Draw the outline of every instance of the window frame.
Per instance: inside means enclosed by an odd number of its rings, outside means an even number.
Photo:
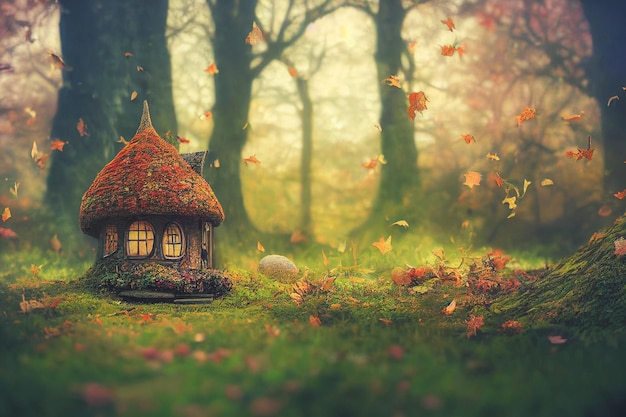
[[[156,230],[152,223],[145,219],[135,219],[128,224],[125,231],[125,250],[127,258],[140,259],[144,259],[149,258],[153,255],[155,250]],[[147,245],[151,240],[151,245],[147,251],[148,246],[146,246],[147,254],[139,254],[140,250],[139,245],[142,241]],[[140,223],[149,226],[149,231],[148,228],[143,229],[139,228],[136,230],[132,230],[133,225],[137,224]],[[131,253],[131,242],[137,242],[137,254]],[[131,234],[130,233],[136,231],[139,236],[137,239],[130,240]],[[146,233],[146,239],[141,239],[139,234],[142,232]],[[151,238],[147,235],[148,231],[151,232]]]
[[[102,249],[103,253],[103,257],[107,257],[113,255],[118,251],[119,247],[119,229],[117,224],[107,224],[104,229],[103,238],[103,244]],[[113,250],[107,251],[108,246],[109,248],[109,243],[111,243],[111,246],[114,246]]]
[[[177,260],[182,258],[185,254],[186,246],[185,233],[183,228],[178,222],[173,221],[167,222],[164,226],[161,241],[161,252],[164,259],[171,260]],[[173,256],[168,254],[167,247],[179,247],[179,254]],[[166,242],[166,238],[169,236],[178,236],[180,240],[177,242]],[[174,234],[167,234],[171,227],[174,227],[179,232]]]

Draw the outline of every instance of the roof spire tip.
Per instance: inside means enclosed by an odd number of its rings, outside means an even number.
[[[143,105],[143,111],[140,123],[136,133],[137,134],[144,131],[148,129],[153,129],[153,127],[150,115],[149,108],[147,100],[144,100]]]

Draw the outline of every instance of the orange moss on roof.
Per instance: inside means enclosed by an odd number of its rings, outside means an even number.
[[[98,174],[89,188],[83,196],[80,209],[79,220],[81,228],[86,234],[97,236],[99,223],[107,219],[143,215],[166,215],[199,217],[217,226],[224,220],[224,212],[209,184],[185,162],[175,147],[161,138],[152,126],[146,102],[144,104],[144,112],[138,131],[129,143]]]

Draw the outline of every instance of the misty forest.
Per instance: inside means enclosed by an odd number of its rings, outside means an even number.
[[[0,415],[31,416],[557,416],[606,417],[626,414],[626,56],[626,2],[611,0],[0,0],[0,366]]]

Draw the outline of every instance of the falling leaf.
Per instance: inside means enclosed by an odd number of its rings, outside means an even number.
[[[299,77],[299,74],[297,70],[293,67],[289,66],[287,69],[290,76],[295,79]]]
[[[626,189],[623,190],[614,194],[615,197],[621,200],[625,198],[626,196]]]
[[[436,248],[438,249],[433,249],[432,252],[442,263],[444,259],[444,249],[442,248]]]
[[[259,240],[257,243],[257,249],[258,251],[263,253],[265,252],[265,248],[264,247]]]
[[[244,159],[243,158],[243,162],[246,164],[248,163],[252,163],[258,165],[261,163],[258,159],[257,160],[256,154],[254,154]]]
[[[136,65],[136,70],[137,72],[141,72],[145,70],[144,69],[143,67],[138,65],[137,67]]]
[[[516,116],[517,124],[519,128],[523,122],[526,121],[530,120],[535,118],[536,110],[535,108],[530,107],[526,107],[520,114]]]
[[[43,154],[38,151],[37,145],[35,140],[33,144],[31,151],[31,156],[34,162],[43,170],[45,162],[48,158],[48,154]]]
[[[309,318],[309,324],[314,327],[319,327],[321,326],[321,322],[320,318],[316,316],[310,315]]]
[[[401,85],[397,76],[396,75],[392,75],[392,76],[386,78],[382,80],[382,82],[389,86],[400,88],[401,88]]]
[[[17,235],[12,229],[0,227],[0,237],[5,238],[12,238],[17,237]]]
[[[494,172],[493,175],[493,179],[497,186],[500,187],[505,183],[505,181],[498,172]]]
[[[463,134],[462,133],[461,138],[467,143],[465,144],[476,143],[476,141],[473,135],[467,134]]]
[[[16,199],[18,196],[18,192],[20,184],[21,183],[16,181],[12,187],[10,187],[10,192]]]
[[[442,309],[442,313],[445,315],[450,315],[455,311],[456,307],[457,304],[456,299],[453,299],[447,306]]]
[[[572,158],[576,160],[577,161],[584,158],[588,160],[592,160],[593,154],[593,153],[595,149],[591,147],[592,137],[588,135],[588,145],[587,149],[584,149],[578,148],[576,152],[570,151],[565,152],[566,157]]]
[[[479,173],[474,171],[468,171],[468,172],[464,174],[465,180],[466,181],[462,184],[468,186],[469,188],[473,188],[475,186],[479,186],[482,176],[483,175]]]
[[[25,106],[24,111],[29,117],[29,118],[26,122],[27,125],[29,126],[33,124],[37,119],[37,114],[35,110],[30,107],[26,107]]]
[[[204,72],[208,73],[210,75],[214,75],[218,73],[219,73],[219,71],[215,63],[211,63],[205,70],[204,68]]]
[[[616,95],[615,95],[611,97],[610,97],[608,101],[607,106],[610,106],[611,105],[613,101],[621,99]]]
[[[423,91],[418,92],[414,92],[409,94],[409,105],[407,110],[409,118],[414,121],[417,112],[421,113],[428,108],[426,103],[428,100]]]
[[[549,186],[554,184],[553,180],[552,180],[548,178],[544,178],[540,183],[541,186]]]
[[[513,197],[507,197],[502,200],[502,204],[508,204],[510,210],[514,210],[517,206],[516,201],[517,197],[515,196],[511,196]]]
[[[136,99],[138,94],[137,91],[132,91],[130,96],[130,100],[131,102],[135,100]]]
[[[340,253],[344,253],[346,249],[347,244],[346,240],[344,240],[340,242],[337,247],[337,251]]]
[[[60,253],[62,249],[62,244],[57,235],[55,233],[50,240],[50,246],[52,250],[56,253]]]
[[[563,344],[568,341],[560,335],[551,335],[547,337],[550,343],[553,344]]]
[[[382,132],[382,128],[380,124],[379,123],[375,123],[374,126],[379,132]]]
[[[408,50],[411,55],[413,55],[417,46],[418,42],[417,41],[413,41],[408,44]]]
[[[249,122],[247,122],[242,126],[242,130],[246,130],[249,126]]]
[[[453,45],[442,45],[441,48],[441,55],[444,56],[453,56],[455,52],[458,49]]]
[[[120,143],[121,143],[125,146],[129,144],[129,142],[122,136],[120,136],[120,139],[115,142]]]
[[[377,241],[372,243],[372,245],[376,247],[381,253],[383,255],[392,251],[391,235],[386,240],[382,237]]]
[[[262,32],[256,23],[256,22],[253,21],[252,25],[252,29],[248,34],[245,39],[245,42],[250,45],[253,46],[264,39],[263,33]]]
[[[11,212],[9,208],[10,207],[5,207],[3,212],[2,215],[2,221],[5,222],[9,219],[11,218]]]
[[[380,154],[368,161],[362,164],[364,168],[369,169],[374,169],[378,166],[379,162],[381,164],[386,164],[387,162],[382,154]]]
[[[322,250],[323,263],[326,268],[327,267],[329,266],[329,262],[327,257],[323,249]]]
[[[448,28],[450,32],[453,32],[455,28],[455,25],[452,19],[448,17],[446,20],[441,20],[441,23],[445,24]]]
[[[124,57],[128,58],[133,56],[133,53],[128,51],[124,53]]]
[[[39,274],[41,268],[42,268],[41,264],[40,266],[34,265],[36,264],[31,264],[30,270],[33,275],[36,276]]]
[[[405,220],[399,220],[395,222],[390,225],[394,225],[403,227],[408,228],[409,226],[408,222]]]
[[[486,157],[489,159],[496,161],[498,161],[501,159],[496,155],[498,154],[487,153]]]
[[[51,141],[51,151],[57,150],[59,151],[63,151],[63,146],[69,142],[65,142],[58,139],[55,139]]]
[[[403,286],[411,284],[412,278],[410,274],[403,268],[399,267],[394,267],[391,272],[391,278],[393,283],[400,286]]]
[[[624,237],[620,237],[614,241],[615,249],[614,254],[619,257],[625,255],[626,253],[626,240]]]
[[[82,118],[79,118],[79,120],[76,127],[78,132],[81,137],[88,136],[89,134],[87,130],[86,124]]]
[[[181,143],[185,143],[186,144],[190,143],[190,140],[184,137],[178,135],[176,136],[177,140]]]
[[[213,117],[213,113],[210,111],[206,111],[201,115],[199,116],[200,120],[211,119]]]
[[[571,116],[566,116],[562,117],[562,120],[567,122],[578,121],[582,120],[583,114],[584,116],[584,111],[582,111],[578,114],[570,115]]]
[[[54,53],[50,51],[47,51],[47,53],[50,57],[53,69],[54,68],[61,69],[61,70],[65,69],[65,63],[63,59],[57,54]]]
[[[292,233],[290,237],[290,242],[291,244],[304,243],[308,241],[308,240],[305,234],[300,230],[296,229]]]
[[[522,197],[524,196],[528,188],[532,183],[533,182],[526,180],[528,179],[524,179],[523,188]]]

